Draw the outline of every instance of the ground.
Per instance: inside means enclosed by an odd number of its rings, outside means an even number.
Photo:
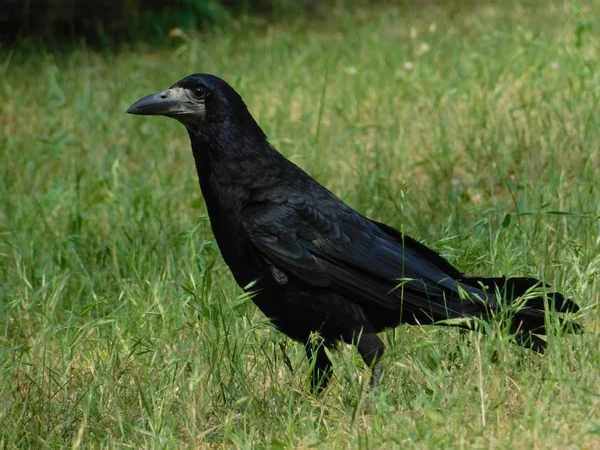
[[[401,6],[335,8],[318,20],[297,19],[275,24],[241,18],[222,28],[195,34],[173,29],[170,47],[125,43],[118,51],[92,49],[79,42],[58,50],[51,44],[31,40],[0,49],[0,315],[0,445],[4,448],[435,448],[600,449],[600,349],[598,294],[600,290],[600,127],[599,4],[566,0],[485,2],[452,0],[448,2],[402,2]],[[382,334],[388,348],[382,386],[368,391],[368,372],[350,347],[332,353],[337,375],[323,396],[309,395],[303,348],[278,333],[237,288],[213,241],[185,130],[173,120],[127,116],[124,112],[134,101],[196,71],[214,73],[228,80],[240,93],[274,145],[359,211],[404,231],[436,249],[462,269],[476,274],[541,276],[584,307],[575,319],[587,328],[583,336],[550,336],[548,354],[541,356],[515,346],[495,328],[488,337],[441,328],[401,327]]]

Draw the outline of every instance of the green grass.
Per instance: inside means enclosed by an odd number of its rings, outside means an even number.
[[[4,448],[473,448],[600,448],[600,350],[598,293],[600,289],[600,34],[600,4],[567,0],[480,2],[454,1],[445,4],[332,10],[323,21],[264,24],[242,19],[221,30],[174,38],[173,49],[158,49],[136,44],[113,53],[93,51],[80,43],[56,52],[37,42],[0,49],[0,446]],[[324,395],[313,397],[307,391],[307,366],[302,348],[275,331],[237,287],[218,253],[200,194],[186,131],[173,120],[125,116],[125,109],[143,95],[154,92],[193,72],[212,72],[232,82],[276,147],[364,214],[397,227],[437,249],[465,271],[491,275],[534,275],[554,285],[583,305],[577,321],[587,326],[585,335],[550,337],[548,355],[540,356],[513,345],[500,333],[484,336],[440,328],[401,327],[382,334],[388,347],[383,386],[367,391],[368,372],[350,347],[333,354],[337,376]]]

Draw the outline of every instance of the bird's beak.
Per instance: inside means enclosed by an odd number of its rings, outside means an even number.
[[[144,97],[136,102],[128,108],[126,112],[130,114],[143,115],[157,115],[174,116],[185,112],[185,102],[182,102],[184,95],[182,88],[177,88],[175,89],[170,89]]]

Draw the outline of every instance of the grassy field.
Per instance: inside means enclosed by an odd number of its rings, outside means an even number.
[[[171,49],[133,44],[116,52],[94,51],[79,43],[57,53],[38,42],[0,49],[0,370],[0,448],[433,448],[600,449],[600,308],[598,304],[600,269],[600,3],[566,0],[473,2],[454,0],[441,7],[429,3],[333,11],[320,21],[268,24],[243,19],[226,28],[195,35],[176,33]],[[401,327],[383,334],[387,347],[384,384],[371,392],[366,387],[368,372],[353,349],[341,348],[333,356],[337,376],[322,397],[308,394],[304,349],[274,330],[236,286],[213,241],[185,130],[173,120],[127,116],[123,112],[132,102],[193,72],[211,72],[226,78],[240,92],[274,145],[360,212],[390,224],[432,246],[465,271],[489,275],[533,275],[555,285],[584,307],[576,320],[587,327],[584,336],[550,336],[548,354],[541,356],[515,346],[501,333],[484,336],[440,328]]]

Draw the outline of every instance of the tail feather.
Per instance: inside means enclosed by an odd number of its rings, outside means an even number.
[[[526,300],[526,306],[536,309],[544,310],[546,301],[550,309],[560,313],[575,312],[579,311],[579,306],[570,299],[566,299],[562,294],[555,292],[548,294],[547,300],[542,296],[534,297]]]
[[[549,285],[545,284],[534,278],[522,277],[508,278],[504,277],[490,278],[469,276],[465,274],[458,279],[462,284],[484,290],[488,296],[493,295],[498,292],[506,302],[508,307],[514,306],[514,314],[510,328],[516,343],[539,353],[545,353],[546,341],[537,335],[547,335],[546,309],[562,314],[576,312],[580,310],[579,306],[573,301],[564,297],[560,292],[549,292],[543,296],[540,292],[541,289],[552,289]],[[558,328],[564,333],[582,333],[583,327],[566,317],[555,317]]]
[[[466,274],[459,280],[463,283],[475,287],[479,287],[483,286],[489,292],[493,292],[497,290],[506,298],[513,299],[523,296],[533,289],[546,288],[550,290],[551,286],[531,277],[515,277],[511,278],[501,277],[494,278],[478,277],[474,277]],[[545,296],[536,296],[527,299],[524,306],[544,311],[545,307],[545,301],[547,301],[549,307],[559,313],[574,312],[580,311],[580,307],[572,300],[564,297],[561,293],[556,292],[552,292]]]
[[[533,309],[528,307],[524,307],[517,310],[514,316],[513,323],[513,331],[523,330],[537,334],[543,335],[547,334],[545,315],[544,310]],[[552,320],[556,320],[557,326],[563,333],[581,334],[583,331],[583,327],[568,318],[561,317],[557,317]]]
[[[415,323],[433,323],[470,328],[473,323],[467,318],[478,316],[485,319],[486,313],[490,318],[502,310],[496,296],[497,292],[509,307],[514,306],[514,313],[511,330],[519,344],[543,354],[545,347],[545,341],[537,335],[546,335],[546,309],[560,314],[580,311],[579,305],[557,292],[550,292],[552,287],[532,277],[478,277],[462,273],[435,251],[385,224],[373,221],[380,229],[402,245],[431,263],[450,278],[456,280],[473,301],[464,301],[464,296],[429,296],[430,311],[426,311],[421,302],[415,303]],[[583,328],[565,317],[558,317],[557,321],[563,332],[581,333]],[[452,319],[462,319],[466,320],[457,322]],[[484,300],[475,302],[475,298]]]

